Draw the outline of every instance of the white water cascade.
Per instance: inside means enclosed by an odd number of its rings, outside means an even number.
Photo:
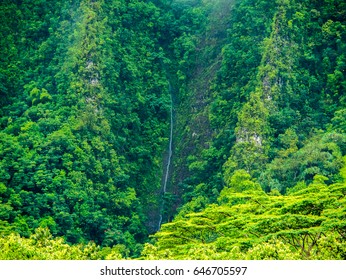
[[[171,85],[169,82],[170,101],[170,129],[169,144],[168,153],[169,151],[168,158],[166,168],[165,179],[164,177],[163,193],[166,193],[168,177],[169,176],[171,161],[172,153],[172,149],[173,131],[173,102]]]
[[[160,229],[162,222],[163,216],[162,216],[164,208],[164,195],[166,194],[167,190],[167,184],[170,171],[172,152],[173,132],[173,96],[172,87],[170,82],[168,81],[170,97],[170,131],[169,140],[168,155],[163,184],[162,193],[162,201],[160,209],[160,213],[158,225],[158,230]]]

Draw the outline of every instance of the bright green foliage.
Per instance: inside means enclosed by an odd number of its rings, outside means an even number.
[[[196,196],[203,196],[198,187],[202,184],[207,185],[209,202],[215,202],[218,194],[224,185],[222,172],[230,176],[238,169],[244,169],[260,181],[261,187],[267,191],[276,189],[283,193],[298,182],[305,179],[309,184],[317,173],[327,176],[331,182],[337,182],[341,155],[338,150],[345,155],[344,126],[345,47],[345,5],[343,1],[270,1],[246,0],[229,2],[231,9],[227,22],[228,37],[222,42],[223,46],[219,54],[220,62],[216,77],[202,90],[211,91],[212,96],[198,111],[210,110],[209,118],[210,126],[204,125],[204,129],[213,129],[198,142],[208,141],[203,150],[188,156],[188,166],[199,167],[186,174],[178,168],[176,177],[181,176],[182,187],[189,192],[185,196],[187,201]],[[183,139],[184,143],[190,142],[193,136],[189,136]],[[194,83],[199,79],[192,78],[185,83]],[[207,72],[209,68],[205,67],[203,71]],[[321,135],[327,131],[327,135]]]
[[[1,27],[1,34],[8,36],[8,42],[1,36],[1,56],[7,61],[1,61],[0,70],[1,107],[0,114],[0,181],[3,187],[1,193],[1,220],[14,231],[28,238],[38,226],[48,226],[54,236],[63,236],[71,243],[94,241],[99,245],[108,246],[122,244],[128,247],[131,254],[137,255],[141,249],[141,244],[147,237],[147,232],[157,228],[157,223],[148,216],[157,215],[162,153],[167,140],[165,136],[168,126],[168,83],[162,64],[166,57],[157,39],[162,36],[161,10],[151,2],[135,1],[80,1],[22,1],[2,1],[1,12],[7,20]]]
[[[0,6],[0,232],[3,254],[0,258],[69,259],[139,257],[143,249],[143,258],[243,259],[345,259],[345,195],[346,113],[345,109],[346,31],[346,5],[344,0],[322,1],[270,0],[116,0],[36,1],[2,0]],[[166,193],[162,195],[162,179],[167,160],[167,143],[173,140],[173,151]],[[155,236],[156,243],[144,245],[158,228],[162,215],[164,224]],[[173,120],[173,138],[169,139],[171,108]]]
[[[272,160],[272,162],[266,166],[266,170],[262,173],[259,179],[262,185],[265,186],[267,191],[276,189],[283,193],[285,192],[287,188],[294,186],[298,182],[303,181],[310,183],[316,174],[321,174],[328,177],[331,181],[335,182],[339,180],[340,177],[338,173],[343,164],[342,155],[342,148],[345,144],[345,136],[341,134],[335,133],[320,135],[310,138],[308,142],[300,149],[298,151],[296,144],[297,139],[295,134],[287,134],[293,132],[288,132],[283,135],[280,135],[279,139],[283,148],[278,151],[278,156]],[[284,143],[288,141],[290,143]]]
[[[345,133],[346,131],[346,120],[345,122],[346,116],[346,109],[342,109],[335,112],[335,116],[332,120],[333,123],[336,131],[343,133]]]
[[[220,194],[220,198],[224,197],[223,196],[227,197],[228,196],[224,193],[228,191],[235,192],[256,191],[260,191],[261,189],[260,184],[256,183],[251,180],[251,175],[244,170],[238,170],[230,177],[226,177],[225,180],[226,184],[228,188],[224,188]],[[228,175],[227,172],[225,172],[225,176]]]
[[[104,248],[102,249],[94,243],[89,243],[86,245],[67,245],[62,238],[53,238],[48,229],[46,228],[38,228],[30,238],[23,238],[18,235],[13,233],[8,236],[4,236],[0,238],[0,259],[3,260],[85,260],[108,259],[122,259],[122,258],[119,248]]]
[[[171,223],[165,224],[160,231],[154,237],[156,241],[154,245],[146,245],[142,255],[150,259],[160,258],[177,259],[345,259],[345,226],[346,186],[344,182],[327,186],[325,182],[328,178],[316,174],[313,182],[309,186],[298,185],[290,190],[289,195],[269,194],[264,193],[245,171],[237,171],[230,181],[230,186],[225,188],[220,195],[218,204],[209,205],[201,212],[190,213],[177,218]],[[328,250],[330,245],[333,250]]]
[[[258,94],[253,94],[250,98],[249,102],[245,104],[239,115],[239,120],[235,130],[236,136],[236,142],[231,151],[231,156],[226,164],[228,169],[226,172],[230,173],[231,172],[230,168],[233,168],[233,171],[237,169],[244,169],[248,172],[252,173],[256,170],[260,169],[265,163],[267,159],[268,144],[267,143],[268,127],[267,123],[268,111]]]

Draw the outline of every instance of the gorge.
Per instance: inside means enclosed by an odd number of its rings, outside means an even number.
[[[346,259],[345,223],[346,89],[346,5],[344,0],[313,1],[281,0],[65,0],[55,1],[2,0],[0,7],[0,259],[315,259]]]

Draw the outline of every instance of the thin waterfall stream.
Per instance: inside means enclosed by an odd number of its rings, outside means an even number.
[[[172,87],[170,81],[168,81],[169,90],[170,98],[170,131],[169,140],[168,155],[167,162],[165,170],[165,174],[163,183],[162,194],[162,200],[159,214],[160,214],[159,218],[158,229],[159,230],[161,226],[163,217],[164,205],[164,197],[167,191],[167,184],[169,176],[171,163],[172,154],[173,130],[174,126],[173,121],[173,92]]]
[[[172,153],[172,149],[173,131],[173,105],[172,90],[170,82],[169,83],[169,89],[171,105],[170,108],[170,127],[169,146],[169,150],[168,159],[167,163],[165,176],[164,181],[163,189],[163,193],[166,193],[168,177],[169,176],[170,168]]]

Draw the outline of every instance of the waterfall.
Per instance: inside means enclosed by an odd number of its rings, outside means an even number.
[[[165,173],[162,191],[162,201],[160,209],[158,227],[158,231],[160,228],[162,223],[164,206],[164,195],[166,194],[167,190],[167,184],[170,171],[171,160],[172,154],[173,131],[173,95],[171,83],[168,80],[170,99],[170,129],[169,142],[168,153],[167,164],[165,169]]]
[[[159,218],[158,227],[157,231],[159,231],[162,223],[162,214],[160,214]],[[161,212],[162,212],[162,211],[160,208]]]
[[[169,176],[170,168],[172,153],[172,147],[173,129],[173,104],[172,95],[171,84],[169,83],[170,101],[171,101],[170,112],[170,134],[169,139],[168,158],[167,163],[165,176],[164,180],[163,191],[164,195],[166,193],[168,177]]]

